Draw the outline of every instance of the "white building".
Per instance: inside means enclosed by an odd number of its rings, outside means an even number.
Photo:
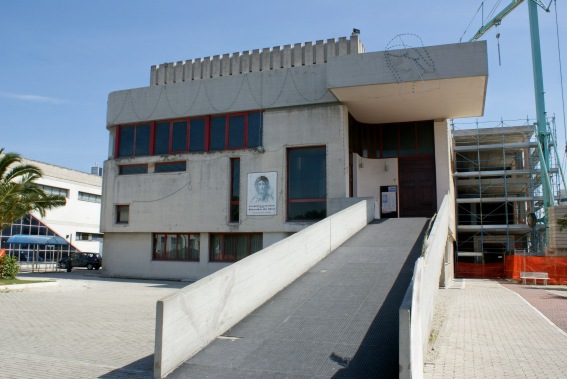
[[[486,44],[478,42],[366,53],[357,34],[347,38],[284,46],[152,66],[149,87],[112,92],[108,100],[107,127],[110,137],[109,157],[104,166],[103,197],[101,228],[105,235],[105,268],[110,275],[161,278],[198,279],[304,228],[363,197],[374,197],[376,206],[375,218],[433,216],[447,192],[452,191],[450,134],[446,119],[482,115],[487,83]]]
[[[46,193],[66,196],[66,205],[47,211],[44,217],[35,212],[24,217],[1,232],[2,248],[6,248],[8,253],[12,248],[22,251],[31,250],[33,246],[9,246],[4,242],[12,235],[20,234],[39,235],[57,235],[66,239],[71,244],[62,248],[64,252],[72,251],[93,252],[102,253],[102,244],[103,236],[100,230],[101,197],[102,177],[32,160],[23,159],[21,164],[30,164],[40,168],[43,173],[43,177],[36,181]],[[45,257],[46,250],[52,249],[52,246],[40,247],[40,256]]]

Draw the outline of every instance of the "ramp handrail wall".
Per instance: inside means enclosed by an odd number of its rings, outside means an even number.
[[[367,214],[367,200],[362,201],[316,223],[297,233],[204,278],[157,302],[154,365],[154,376],[161,379],[214,340],[299,277],[335,249],[367,225],[369,221]]]
[[[399,353],[400,369],[399,378],[423,378],[424,355],[427,348],[441,272],[448,241],[454,230],[454,201],[446,194],[442,203],[428,238],[424,241],[425,247],[425,252],[415,263],[412,281],[407,291],[399,312],[399,336],[400,342]]]

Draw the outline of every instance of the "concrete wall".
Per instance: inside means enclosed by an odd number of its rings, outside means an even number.
[[[399,311],[399,378],[423,378],[424,358],[429,339],[435,305],[435,301],[442,275],[447,254],[452,249],[447,245],[452,245],[453,241],[455,218],[455,204],[453,198],[446,194],[433,225],[430,230],[429,236],[424,242],[425,251],[415,264],[411,284],[407,291]]]
[[[337,40],[333,39],[316,41],[314,45],[312,42],[301,43],[270,48],[257,49],[252,51],[239,52],[208,57],[155,65],[151,67],[150,84],[152,86],[171,84],[204,79],[232,76],[252,72],[256,72],[326,63],[329,57],[351,54],[363,53],[364,49],[358,35],[352,35],[349,39],[342,37]]]
[[[300,232],[205,278],[188,286],[176,293],[158,301],[156,313],[156,330],[154,364],[154,376],[160,378],[165,376],[246,316],[292,282],[361,229],[367,224],[367,201],[363,201],[308,227]]]
[[[353,195],[359,197],[373,197],[374,201],[375,211],[374,218],[380,219],[381,209],[381,203],[380,186],[394,185],[398,186],[398,205],[399,203],[398,163],[398,158],[376,159],[372,159],[364,158],[354,153],[353,162],[353,181],[355,184],[353,190]],[[386,166],[389,169],[386,171]]]
[[[453,178],[451,165],[452,159],[452,138],[449,126],[446,120],[435,120],[434,125],[435,161],[436,169],[437,206],[439,210],[445,194],[449,193],[453,196]]]
[[[204,263],[184,262],[151,262],[151,233],[265,233],[264,247],[311,224],[304,222],[286,222],[287,176],[287,148],[309,146],[325,146],[327,153],[327,199],[348,197],[348,116],[346,107],[339,105],[323,105],[288,109],[264,111],[263,139],[264,152],[253,149],[167,156],[124,158],[106,161],[104,172],[104,193],[101,229],[111,237],[105,239],[105,268],[111,276],[131,276],[135,272],[128,264],[133,259],[139,260],[141,253],[143,266],[137,266],[138,276],[155,278],[158,272],[162,272],[161,278],[200,278],[218,270],[219,264],[211,266]],[[247,174],[255,172],[277,172],[277,214],[272,216],[246,216]],[[230,171],[230,157],[240,157],[240,223],[229,223]],[[153,167],[157,162],[187,160],[187,171],[179,173],[153,173]],[[119,164],[149,163],[149,173],[138,175],[118,175]],[[129,205],[129,221],[127,225],[116,224],[115,208],[118,204]],[[132,244],[128,243],[130,234],[146,233],[142,243],[136,238],[132,238]]]

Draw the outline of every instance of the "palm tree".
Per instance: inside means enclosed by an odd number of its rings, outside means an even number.
[[[37,167],[29,164],[22,164],[22,159],[20,155],[16,153],[9,153],[3,154],[5,148],[0,148],[0,230],[10,225],[25,215],[33,211],[37,211],[44,218],[46,211],[66,204],[66,197],[58,195],[48,195],[43,190],[35,181],[41,178],[43,174],[41,170]]]

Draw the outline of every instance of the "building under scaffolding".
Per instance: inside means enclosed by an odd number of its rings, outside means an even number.
[[[540,153],[534,127],[527,120],[524,125],[511,126],[501,121],[496,127],[483,127],[467,125],[468,129],[460,128],[453,123],[453,135],[454,147],[453,168],[456,192],[457,218],[456,275],[463,277],[504,277],[506,255],[515,254],[544,255],[548,244],[548,221],[544,207],[542,192],[542,166],[540,162]],[[556,156],[551,154],[549,173],[554,193],[559,195],[559,183]]]

